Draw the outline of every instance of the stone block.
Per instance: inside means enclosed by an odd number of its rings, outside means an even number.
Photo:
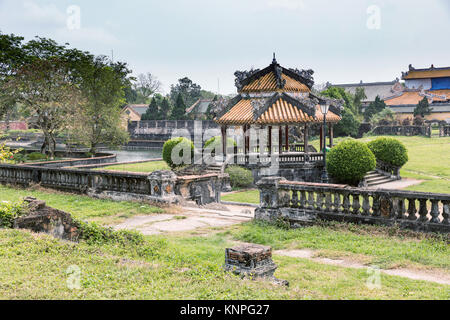
[[[271,247],[254,244],[242,244],[235,247],[225,249],[225,270],[233,273],[242,277],[251,277],[252,279],[263,278],[270,280],[283,285],[288,285],[288,281],[280,281],[273,276],[278,266],[272,261],[272,251]]]

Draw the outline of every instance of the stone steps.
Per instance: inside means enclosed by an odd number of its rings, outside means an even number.
[[[387,176],[380,174],[375,171],[370,171],[372,172],[368,172],[364,179],[366,182],[368,187],[373,186],[379,185],[395,181],[395,179],[393,179]]]

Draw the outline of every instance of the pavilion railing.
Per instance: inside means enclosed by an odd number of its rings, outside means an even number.
[[[260,190],[260,206],[256,212],[255,219],[274,220],[282,218],[288,219],[292,226],[306,222],[312,222],[318,219],[345,221],[349,222],[388,225],[397,225],[403,228],[409,228],[419,231],[450,232],[450,194],[443,194],[411,191],[356,188],[343,185],[309,183],[288,181],[279,177],[262,178],[257,184]]]
[[[234,156],[235,158],[234,160],[236,164],[253,165],[269,165],[274,162],[281,165],[285,164],[285,165],[305,163],[323,162],[323,154],[318,152],[312,153],[302,153],[273,154],[272,155],[266,154],[255,153],[245,154],[238,154]]]

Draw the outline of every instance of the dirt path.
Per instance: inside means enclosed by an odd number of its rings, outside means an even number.
[[[417,185],[425,181],[426,180],[419,180],[407,178],[402,178],[402,180],[394,181],[369,187],[369,189],[391,189],[389,190],[396,189],[403,189],[410,186]]]
[[[367,269],[369,266],[345,258],[337,259],[333,259],[321,257],[315,257],[316,253],[314,250],[306,249],[300,249],[296,250],[282,250],[274,251],[274,254],[296,258],[301,258],[311,260],[315,262],[348,268],[363,269]],[[385,274],[403,277],[415,280],[421,280],[433,282],[441,284],[450,285],[450,274],[448,273],[437,271],[423,271],[404,268],[400,268],[398,269],[380,269],[380,272]]]
[[[179,214],[165,214],[141,216],[135,216],[119,224],[112,227],[117,230],[126,229],[133,229],[141,232],[145,235],[149,235],[188,231],[202,228],[215,227],[222,227],[237,224],[251,220],[254,215],[254,208],[250,207],[226,205],[224,210],[200,208],[196,207],[183,207]]]

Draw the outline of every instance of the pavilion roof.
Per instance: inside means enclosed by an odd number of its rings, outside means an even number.
[[[278,64],[274,55],[274,58],[271,64],[262,70],[259,69],[247,71],[236,71],[235,74],[236,78],[235,83],[239,93],[262,92],[310,92],[313,85],[315,84],[312,76],[314,72],[310,70],[288,69],[283,67]]]
[[[273,95],[262,97],[238,96],[227,110],[216,118],[216,122],[220,124],[240,125],[247,124],[264,124],[268,125],[283,124],[306,123],[315,123],[323,121],[323,114],[321,113],[318,99],[314,96],[301,98],[292,96],[286,93],[274,93]],[[339,108],[331,105],[326,117],[327,122],[337,122],[341,120]]]

